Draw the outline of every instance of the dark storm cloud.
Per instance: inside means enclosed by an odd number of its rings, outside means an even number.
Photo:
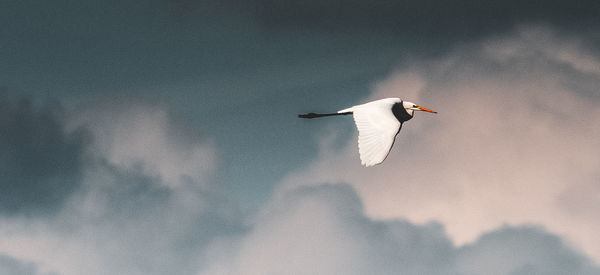
[[[38,107],[28,99],[21,99],[17,104],[4,100],[0,100],[0,189],[0,213],[7,214],[35,214],[50,213],[58,209],[69,195],[76,189],[80,181],[82,173],[82,158],[84,143],[83,134],[68,134],[64,132],[63,123],[60,117],[60,108],[55,104],[47,103]]]
[[[387,0],[368,1],[358,0],[334,1],[321,1],[315,0],[297,1],[258,0],[253,2],[257,17],[261,23],[270,28],[298,28],[319,29],[352,33],[361,30],[388,31],[393,33],[435,38],[439,36],[450,38],[459,37],[468,37],[489,32],[506,30],[516,24],[529,23],[548,23],[560,26],[584,28],[597,27],[600,22],[597,12],[600,8],[599,1],[587,0],[574,2],[561,0],[545,1],[531,1],[457,0],[446,1],[422,0],[391,1]]]

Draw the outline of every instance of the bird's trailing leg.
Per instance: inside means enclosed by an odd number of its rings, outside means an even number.
[[[353,113],[351,112],[343,112],[341,113],[333,113],[321,114],[315,113],[299,114],[298,117],[301,118],[305,118],[310,119],[320,117],[330,116],[345,115],[350,115]]]

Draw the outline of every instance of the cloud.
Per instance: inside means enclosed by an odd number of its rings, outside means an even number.
[[[403,129],[392,153],[383,165],[370,169],[360,168],[354,140],[340,146],[328,146],[329,136],[323,140],[319,158],[306,169],[288,177],[257,216],[242,216],[215,174],[219,166],[219,153],[212,139],[189,130],[189,126],[173,120],[165,107],[135,101],[95,102],[69,114],[66,123],[59,123],[64,137],[78,137],[81,128],[89,135],[76,154],[83,157],[76,188],[67,195],[51,219],[5,215],[0,217],[0,255],[0,267],[41,273],[76,274],[252,274],[278,273],[339,274],[600,274],[598,270],[579,248],[593,256],[597,237],[597,213],[587,208],[596,206],[597,157],[594,153],[598,126],[596,53],[587,49],[583,40],[561,37],[548,30],[533,28],[460,48],[444,58],[428,61],[412,60],[387,80],[375,85],[372,97],[391,96],[402,90],[415,102],[440,111],[439,116],[418,116]],[[586,117],[572,110],[585,110]],[[579,133],[586,128],[590,136]]]
[[[210,252],[221,251],[208,255],[212,266],[200,274],[599,274],[600,270],[592,266],[589,261],[563,243],[559,237],[549,234],[540,228],[531,226],[505,227],[486,233],[477,241],[463,247],[455,247],[438,222],[417,225],[401,219],[375,220],[366,217],[362,211],[361,201],[350,186],[343,184],[303,186],[286,191],[266,206],[250,232],[240,238],[231,239],[231,243],[221,242]]]
[[[376,85],[369,99],[397,96],[439,111],[438,116],[420,113],[403,127],[388,158],[382,165],[369,169],[361,168],[354,137],[340,150],[323,138],[320,156],[309,167],[289,176],[281,188],[326,182],[347,182],[356,187],[370,218],[406,218],[413,222],[421,223],[433,220],[443,223],[452,239],[459,244],[475,240],[480,234],[506,224],[541,224],[550,231],[563,236],[600,262],[600,240],[596,232],[600,231],[600,218],[591,209],[599,204],[598,173],[600,141],[596,138],[599,134],[600,123],[598,67],[600,54],[588,47],[585,38],[560,35],[545,27],[523,27],[506,36],[500,36],[461,46],[445,56],[436,59],[408,61],[387,79]],[[353,123],[340,119],[338,123]]]
[[[170,119],[164,107],[132,102],[130,99],[123,102],[105,102],[81,111],[68,125],[68,129],[77,129],[83,127],[90,130],[95,138],[90,150],[92,154],[104,159],[110,164],[132,170],[137,170],[146,175],[157,178],[161,183],[174,186],[186,181],[207,182],[218,162],[218,155],[211,140],[195,133],[185,133],[187,128]]]
[[[26,263],[5,255],[0,255],[0,275],[29,275],[42,274],[38,273],[36,265],[32,263]]]
[[[519,227],[505,227],[483,234],[475,243],[466,245],[458,250],[457,266],[461,274],[588,274],[598,274],[600,269],[591,265],[589,261],[576,253],[572,249],[565,245],[563,240],[557,236],[548,233],[539,227],[523,226]]]
[[[596,1],[583,1],[575,5],[568,1],[560,0],[548,1],[541,5],[537,3],[524,3],[520,1],[478,1],[466,0],[438,2],[434,1],[363,1],[357,0],[335,1],[285,1],[261,0],[252,2],[257,18],[265,27],[276,29],[307,29],[354,33],[361,30],[393,33],[435,39],[458,41],[462,39],[470,39],[486,33],[507,31],[516,25],[528,23],[546,23],[569,28],[583,30],[598,26],[599,20],[592,10],[596,10],[600,7]]]
[[[0,213],[6,215],[42,215],[53,214],[60,209],[68,198],[79,187],[82,176],[83,149],[85,145],[85,137],[82,132],[76,130],[71,133],[66,133],[64,129],[64,116],[59,105],[48,102],[38,105],[34,104],[32,100],[23,98],[16,103],[5,100],[0,101],[0,150],[0,172],[1,176],[0,181]]]
[[[419,45],[412,50],[446,50],[457,42],[476,40],[491,34],[505,33],[522,24],[548,24],[560,29],[578,32],[592,32],[600,25],[600,21],[594,11],[600,9],[600,4],[591,0],[584,0],[575,5],[570,1],[562,0],[545,1],[543,5],[513,0],[503,1],[483,0],[423,1],[415,0],[395,1],[381,0],[369,1],[355,0],[333,1],[328,0],[322,1],[312,0],[300,1],[254,0],[247,1],[231,0],[222,1],[217,5],[210,1],[198,0],[164,0],[177,22],[200,22],[204,24],[211,20],[223,23],[223,18],[230,18],[260,27],[263,32],[271,34],[303,31],[328,33],[330,37],[352,35],[346,37],[367,36],[377,40],[378,35],[385,37],[381,42],[397,41],[404,45]],[[378,43],[371,43],[373,48]]]
[[[221,259],[212,259],[206,262],[218,262],[202,274],[385,274],[391,270],[414,270],[410,273],[435,274],[441,260],[446,259],[452,248],[450,242],[444,237],[442,228],[437,224],[417,226],[402,221],[390,223],[371,221],[363,215],[360,200],[349,185],[325,185],[316,187],[306,187],[286,193],[274,200],[262,210],[261,214],[253,223],[252,231],[240,239],[235,239],[233,255],[227,255]]]
[[[129,103],[112,106],[101,103],[73,114],[68,125],[69,129],[87,128],[92,138],[84,150],[88,156],[84,166],[78,190],[69,197],[64,206],[51,220],[13,218],[8,216],[0,221],[0,252],[13,257],[35,262],[41,271],[62,274],[191,274],[200,264],[197,259],[204,246],[214,238],[242,230],[235,204],[224,194],[213,175],[216,161],[212,144],[203,137],[183,130],[176,125],[160,107]]]

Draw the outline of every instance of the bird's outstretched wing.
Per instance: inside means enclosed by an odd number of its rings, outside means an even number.
[[[392,111],[392,106],[398,101],[390,99],[384,99],[352,107],[353,117],[359,133],[358,140],[358,144],[361,163],[368,167],[382,163],[386,158],[389,153],[394,142],[395,138],[401,127],[401,123],[397,120]]]

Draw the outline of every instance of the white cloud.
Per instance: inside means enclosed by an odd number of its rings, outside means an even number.
[[[583,257],[569,248],[557,237],[535,227],[505,227],[485,234],[478,241],[463,247],[454,247],[439,223],[416,225],[404,220],[374,220],[366,217],[362,211],[360,200],[350,186],[342,184],[304,187],[287,190],[266,206],[249,233],[240,237],[222,241],[214,246],[206,256],[212,265],[199,274],[496,274],[500,275],[537,274],[599,274],[600,270],[594,267]]]
[[[453,240],[459,244],[475,240],[481,233],[505,224],[539,223],[551,231],[562,235],[600,262],[600,218],[594,210],[600,203],[600,190],[598,186],[600,159],[600,107],[598,95],[600,84],[596,74],[600,63],[598,54],[586,48],[581,39],[560,36],[545,28],[523,28],[508,36],[498,37],[458,48],[444,57],[428,61],[413,61],[375,87],[371,100],[394,95],[439,111],[438,115],[418,113],[414,119],[405,124],[388,158],[382,165],[369,169],[361,167],[354,138],[342,150],[328,149],[335,146],[322,145],[319,158],[307,168],[287,177],[282,189],[300,185],[328,182],[348,182],[356,188],[371,218],[407,218],[413,222],[421,223],[433,220],[442,222]],[[341,118],[338,123],[353,123]]]
[[[70,123],[69,128],[74,129],[84,126],[93,133],[93,143],[92,150],[94,154],[107,160],[110,164],[129,169],[138,169],[143,173],[153,177],[157,177],[163,183],[174,186],[186,180],[206,181],[216,167],[217,159],[217,154],[211,141],[206,139],[200,140],[192,139],[183,131],[184,127],[177,127],[169,118],[165,109],[159,106],[150,106],[139,104],[111,102],[86,110],[79,114]]]

